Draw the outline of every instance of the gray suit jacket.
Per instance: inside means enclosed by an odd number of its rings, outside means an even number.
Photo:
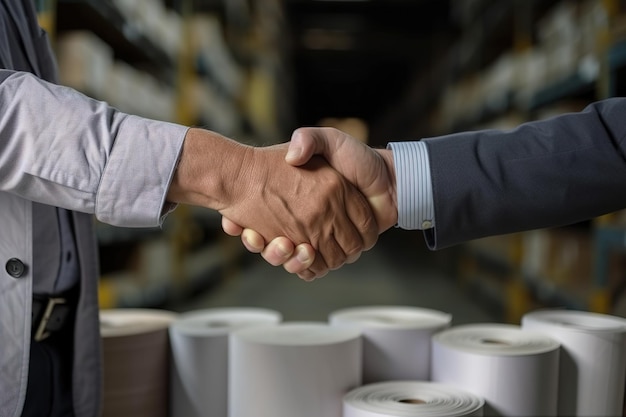
[[[475,238],[532,229],[570,224],[626,208],[626,99],[613,98],[590,105],[581,113],[567,114],[543,121],[526,123],[511,131],[490,130],[455,134],[425,140],[429,151],[432,177],[436,227],[425,234],[430,248],[442,248]]]
[[[0,262],[3,266],[10,258],[19,258],[26,266],[25,272],[16,279],[0,267],[0,416],[20,416],[26,392],[31,331],[31,314],[33,273],[49,267],[45,260],[55,256],[33,258],[33,217],[46,210],[62,207],[73,211],[80,270],[80,296],[75,329],[73,383],[74,410],[77,417],[93,417],[100,413],[101,366],[97,290],[98,269],[97,248],[93,231],[93,213],[103,222],[124,226],[159,226],[163,220],[165,198],[186,132],[186,127],[129,116],[67,88],[45,82],[56,80],[56,68],[45,33],[38,27],[33,4],[28,0],[0,0],[0,65],[0,119]]]

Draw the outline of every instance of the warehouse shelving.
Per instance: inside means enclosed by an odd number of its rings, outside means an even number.
[[[622,80],[626,67],[626,39],[623,22],[626,12],[617,1],[532,1],[510,2],[507,7],[497,1],[483,1],[483,15],[497,15],[501,24],[485,25],[482,20],[469,18],[465,34],[438,65],[438,69],[424,79],[416,80],[416,86],[426,86],[427,91],[440,91],[438,100],[409,97],[404,99],[405,111],[415,115],[416,109],[424,109],[425,116],[395,135],[424,137],[483,128],[512,128],[526,121],[548,117],[561,112],[581,110],[585,105],[603,98],[622,95],[626,90]],[[617,267],[609,262],[609,254],[625,252],[624,234],[625,226],[609,221],[594,220],[575,225],[539,231],[541,236],[528,232],[482,239],[462,245],[458,272],[462,281],[498,309],[506,321],[517,322],[526,311],[539,305],[584,309],[605,313],[615,312],[616,299],[626,297],[623,284],[625,270],[611,271],[618,278],[608,279],[609,270]],[[551,245],[555,245],[553,257],[561,256],[569,250],[585,250],[586,255],[566,260],[562,259],[561,268],[527,268],[532,256],[532,236],[542,238]],[[576,36],[585,33],[586,38],[577,39],[578,45],[560,44],[559,29],[563,39],[576,40]],[[499,43],[500,50],[493,50],[497,37],[508,41]],[[576,23],[565,20],[573,16],[587,20]],[[416,88],[413,94],[428,97],[422,89]],[[566,242],[576,242],[576,249],[568,248]],[[527,77],[537,75],[535,81]]]
[[[109,76],[114,65],[118,65],[130,74],[145,74],[174,91],[176,87],[178,67],[177,60],[136,24],[128,19],[112,0],[56,0],[54,46],[59,56],[61,81],[67,83],[78,79],[82,81],[68,84],[95,98],[104,100],[124,111],[137,113],[138,105],[134,106],[129,102],[113,96],[113,87],[103,78]],[[177,253],[173,250],[179,245],[176,225],[183,220],[175,214],[163,230],[156,228],[117,228],[96,221],[96,232],[99,244],[101,261],[100,302],[102,307],[127,306],[151,306],[165,302],[170,295],[178,293],[177,287],[182,281],[175,267],[179,261],[176,256],[184,257],[184,253]],[[61,42],[74,34],[78,42],[86,38],[84,50],[94,53],[95,48],[89,42],[93,42],[107,52],[106,48],[110,49],[110,58],[90,60],[101,69],[88,67],[83,68],[79,65],[65,65]],[[176,116],[170,113],[159,117],[165,120],[176,121]],[[77,77],[72,78],[62,71],[70,69],[78,73]],[[66,46],[70,53],[78,49],[75,42]],[[101,71],[99,80],[89,79],[96,71]],[[156,261],[159,266],[157,275],[151,264]],[[135,82],[127,80],[129,87]]]
[[[596,76],[584,74],[575,71],[574,73],[552,83],[539,90],[532,96],[528,104],[528,110],[531,111],[539,109],[564,99],[568,99],[581,96],[586,97],[594,97],[597,80]]]
[[[59,30],[67,31],[88,29],[105,41],[112,47],[117,57],[124,61],[138,66],[146,64],[154,64],[143,68],[151,68],[160,76],[164,77],[172,83],[176,68],[175,59],[137,27],[127,20],[116,6],[109,0],[57,0],[57,21],[56,25]]]
[[[72,86],[97,99],[104,100],[123,111],[192,126],[199,125],[247,142],[268,143],[277,139],[280,128],[271,120],[266,121],[270,129],[263,132],[243,120],[248,110],[245,103],[250,92],[249,73],[255,69],[254,60],[243,61],[235,56],[239,51],[226,36],[231,30],[223,20],[235,18],[240,42],[245,42],[258,17],[250,13],[243,21],[237,10],[224,11],[225,2],[178,0],[37,0],[40,24],[48,31],[57,53],[64,53],[62,42],[68,42],[68,36],[75,35],[75,39],[69,38],[68,50],[78,56],[79,64],[94,65],[94,61],[81,56],[80,50],[76,53],[76,45],[82,46],[85,53],[93,53],[92,44],[101,47],[105,58],[97,62],[118,66],[130,75],[150,77],[149,87],[161,87],[171,92],[171,113],[151,114],[132,102],[110,100],[110,88],[102,89],[103,80],[87,80],[77,77],[78,82]],[[221,231],[219,215],[214,212],[181,205],[168,218],[162,228],[135,229],[119,228],[96,222],[96,229],[101,255],[100,303],[103,308],[122,306],[130,307],[153,306],[180,301],[224,278],[232,272],[243,249],[238,239],[228,237]],[[191,20],[200,13],[213,19],[215,32],[209,34],[210,48],[192,48]],[[197,84],[214,93],[203,102],[197,100]],[[253,59],[263,54],[263,50],[250,52]],[[171,20],[161,22],[153,15],[156,9],[159,18]],[[166,32],[171,25],[178,33]],[[106,71],[98,76],[111,76]],[[270,105],[273,97],[266,97]],[[64,69],[61,56],[60,68]]]

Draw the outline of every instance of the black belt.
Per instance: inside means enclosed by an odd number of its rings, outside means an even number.
[[[73,297],[53,296],[44,296],[34,295],[32,306],[32,337],[34,341],[39,342],[46,339],[53,334],[62,330],[72,321],[72,313],[75,308]]]

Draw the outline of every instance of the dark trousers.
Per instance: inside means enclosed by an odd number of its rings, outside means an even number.
[[[53,334],[48,338],[38,343],[31,339],[30,361],[27,390],[25,404],[21,417],[73,417],[72,394],[72,369],[73,347],[73,326],[69,325],[60,331]]]

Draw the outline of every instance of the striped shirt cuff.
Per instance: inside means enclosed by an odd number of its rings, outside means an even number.
[[[398,142],[388,144],[387,148],[392,150],[394,159],[397,185],[398,227],[411,230],[417,229],[422,230],[429,229],[435,226],[433,196],[428,151],[425,143],[418,141]]]

